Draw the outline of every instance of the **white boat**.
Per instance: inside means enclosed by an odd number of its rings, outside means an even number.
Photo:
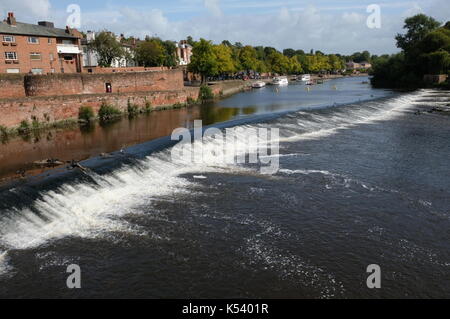
[[[259,82],[256,82],[252,84],[252,88],[262,88],[266,86],[266,83],[262,81],[257,81]]]
[[[307,74],[305,74],[303,75],[298,77],[297,80],[297,81],[304,82],[310,82],[311,80],[311,75]]]
[[[280,85],[278,86],[287,85],[289,84],[288,78],[287,80],[287,77],[275,77],[273,80],[272,84],[275,85]]]

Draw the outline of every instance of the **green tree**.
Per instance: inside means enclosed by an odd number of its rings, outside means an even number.
[[[166,58],[165,53],[165,49],[160,40],[155,38],[148,38],[144,41],[139,43],[136,49],[136,59],[139,65],[147,67],[151,67],[160,66],[164,65]]]
[[[171,41],[165,41],[161,43],[164,49],[164,61],[163,65],[169,67],[173,67],[177,65],[178,64],[178,60],[176,54],[176,46],[175,42]]]
[[[397,42],[397,46],[403,50],[408,54],[410,50],[414,48],[414,46],[426,36],[429,32],[434,30],[439,27],[441,23],[431,17],[427,16],[423,14],[418,14],[405,20],[404,29],[408,30],[405,35],[399,34],[396,37]]]
[[[286,74],[290,72],[291,70],[291,62],[289,58],[279,52],[272,52],[267,58],[267,62],[269,67],[271,71],[280,74]]]
[[[117,40],[115,36],[111,33],[106,31],[102,31],[96,35],[95,40],[89,44],[90,49],[96,52],[98,56],[98,62],[99,66],[104,67],[110,67],[113,61],[113,60],[122,58],[125,53],[123,48],[121,44]]]
[[[296,51],[294,49],[290,48],[286,49],[284,49],[283,52],[284,55],[290,58],[294,57],[296,55]]]
[[[236,67],[233,60],[232,55],[232,49],[224,44],[220,44],[222,45],[217,45],[213,47],[213,51],[215,55],[217,63],[217,70],[218,74],[228,74],[233,73],[236,71]]]
[[[256,70],[258,63],[256,51],[252,46],[246,46],[240,50],[239,59],[241,67],[248,71],[252,70]]]
[[[188,67],[188,70],[195,73],[200,74],[202,78],[202,83],[204,83],[207,76],[217,75],[218,71],[218,65],[216,57],[214,53],[213,45],[211,41],[208,41],[203,38],[193,46],[193,54],[191,58],[191,62]]]

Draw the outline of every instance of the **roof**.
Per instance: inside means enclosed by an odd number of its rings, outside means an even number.
[[[17,22],[16,26],[12,26],[3,20],[0,24],[0,33],[18,35],[40,36],[45,37],[73,38],[78,38],[68,33],[67,34],[65,29],[53,28],[43,26],[24,23]]]

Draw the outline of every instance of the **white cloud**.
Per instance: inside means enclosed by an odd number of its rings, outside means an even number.
[[[0,5],[0,12],[4,18],[7,14],[7,12],[15,12],[16,17],[20,17],[23,19],[33,19],[31,18],[40,19],[44,19],[50,17],[51,5],[49,0],[1,0]]]
[[[204,4],[205,6],[211,13],[214,17],[221,17],[222,15],[222,9],[221,11],[219,0],[204,0]]]

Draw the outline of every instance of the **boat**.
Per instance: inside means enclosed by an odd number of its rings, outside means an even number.
[[[310,82],[311,80],[311,75],[307,74],[305,74],[297,77],[297,81],[302,82]]]
[[[284,85],[288,85],[289,83],[288,79],[286,79],[288,78],[284,76],[282,77],[276,77],[274,78],[272,83],[273,85],[277,85],[281,86]]]
[[[266,83],[262,81],[257,81],[259,82],[256,82],[252,84],[252,88],[262,88],[266,86]]]

